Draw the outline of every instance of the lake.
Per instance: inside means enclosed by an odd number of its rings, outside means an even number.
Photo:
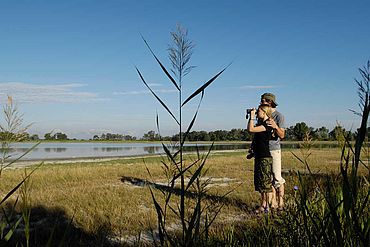
[[[71,159],[86,158],[109,157],[120,157],[139,156],[153,154],[160,154],[165,153],[161,143],[134,143],[84,142],[46,142],[40,144],[31,152],[21,159],[24,160],[44,160]],[[250,142],[244,143],[216,143],[212,150],[246,150],[249,148]],[[14,143],[12,146],[12,158],[17,157],[25,152],[36,143]],[[209,150],[211,144],[207,143],[187,143],[184,148],[184,152],[194,152],[197,148],[201,151],[205,151]],[[330,148],[337,147],[337,144],[328,142],[329,143],[318,143],[313,146],[316,148]],[[299,148],[299,143],[286,143],[282,142],[282,149]],[[177,150],[176,148],[171,148],[171,153]]]
[[[65,159],[87,158],[106,157],[121,157],[138,156],[152,154],[159,154],[164,153],[164,151],[161,143],[123,143],[79,142],[68,142],[64,143],[56,142],[46,142],[40,144],[31,152],[21,159],[24,160],[42,160]],[[12,157],[17,157],[25,152],[36,143],[14,143],[12,146]],[[213,150],[230,150],[247,149],[248,143],[242,144],[214,144]],[[205,144],[185,144],[184,151],[189,152],[196,151],[197,146],[200,151],[205,151],[209,149],[211,144]],[[172,152],[176,150],[176,148],[170,148]]]

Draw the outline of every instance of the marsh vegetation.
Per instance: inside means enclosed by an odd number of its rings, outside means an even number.
[[[150,192],[147,186],[152,186],[154,195],[161,196],[158,185],[163,185],[166,180],[162,168],[161,157],[156,158],[136,158],[95,163],[50,165],[43,166],[34,173],[30,179],[29,204],[31,211],[31,226],[33,238],[46,243],[55,226],[60,230],[54,234],[54,238],[58,239],[65,235],[64,229],[71,229],[71,233],[79,235],[68,235],[66,243],[80,237],[80,241],[90,241],[97,245],[104,243],[108,246],[113,243],[129,243],[134,244],[142,235],[142,240],[151,238],[151,231],[156,225],[157,217]],[[228,234],[235,233],[234,240],[242,244],[244,236],[239,236],[238,229],[248,229],[252,232],[261,229],[261,222],[264,216],[256,216],[253,212],[258,203],[259,194],[253,191],[253,162],[245,159],[245,152],[211,154],[208,160],[210,167],[207,178],[210,178],[209,190],[204,199],[213,202],[221,202],[225,204],[210,231],[211,239],[226,243]],[[340,149],[312,149],[309,159],[311,170],[315,174],[315,178],[323,179],[326,174],[335,174],[339,173]],[[293,204],[297,194],[293,186],[300,186],[298,173],[308,174],[307,168],[295,158],[291,152],[283,152],[284,174],[287,180],[287,199]],[[3,170],[0,191],[7,191],[13,188],[23,177],[24,169]],[[167,221],[176,230],[175,217],[173,214]],[[221,195],[231,190],[234,192],[221,199]],[[359,172],[362,176],[367,174],[366,169],[361,168]],[[276,219],[278,224],[280,216],[272,215],[272,220]],[[154,181],[149,176],[145,167],[149,169]],[[21,212],[21,205],[17,205],[17,212]],[[196,156],[189,156],[184,158],[191,160]],[[298,149],[294,153],[301,154]],[[17,198],[14,194],[13,201]]]

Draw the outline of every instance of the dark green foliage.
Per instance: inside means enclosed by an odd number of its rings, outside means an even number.
[[[46,133],[44,136],[45,140],[68,140],[68,138],[66,134],[61,132],[58,132],[53,135],[52,133]]]
[[[340,133],[346,133],[352,142],[357,134],[345,130],[343,127],[336,127],[331,131],[325,127],[321,127],[316,129],[307,126],[307,124],[303,122],[295,124],[297,125],[286,128],[286,136],[283,140],[292,141],[302,141],[307,133],[311,136],[313,140],[324,141],[337,141],[340,137]],[[186,141],[251,141],[252,135],[245,130],[247,129],[233,129],[229,130],[202,131],[190,131],[186,137]],[[161,136],[161,140],[170,141],[179,141],[179,134],[176,134],[172,136]],[[160,141],[159,135],[156,135],[153,140]],[[150,132],[147,132],[142,138],[143,140],[147,140],[147,136],[144,136]],[[338,132],[339,128],[343,131]]]

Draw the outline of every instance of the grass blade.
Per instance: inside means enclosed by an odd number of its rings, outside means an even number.
[[[34,171],[40,167],[43,163],[42,161],[42,163],[33,169],[22,181],[9,192],[7,194],[2,200],[0,203],[0,205],[6,201],[13,193],[14,195],[14,192],[18,190],[21,185],[31,176]]]
[[[162,146],[166,154],[170,159],[173,163],[174,164],[176,164],[176,162],[174,158],[170,152],[169,150],[163,142],[162,145]]]
[[[199,159],[196,160],[190,165],[181,171],[179,169],[179,173],[175,175],[171,181],[174,181],[178,178],[184,174],[192,167],[199,162]]]
[[[24,178],[21,182],[10,191],[9,191],[5,197],[4,197],[0,203],[0,205],[6,201],[13,193],[14,195],[14,192],[18,190],[21,185],[25,182],[25,180]]]
[[[149,187],[153,202],[154,202],[155,207],[158,219],[158,226],[159,236],[161,244],[161,246],[164,246],[164,240],[165,236],[163,230],[163,211],[161,207],[157,201],[155,197],[151,188],[152,187]]]
[[[181,147],[183,146],[186,139],[186,137],[187,137],[195,122],[197,115],[198,114],[201,103],[204,96],[204,91],[202,91],[201,99],[200,100],[196,111],[192,120],[187,129],[187,130],[184,135],[181,145]]]
[[[16,158],[16,159],[12,161],[8,164],[4,166],[3,165],[3,169],[8,167],[15,163],[29,153],[38,146],[41,142],[42,141],[39,141],[30,148],[20,156]]]
[[[170,110],[166,105],[155,93],[149,86],[146,82],[141,73],[135,65],[135,67],[141,79],[145,85],[155,97],[162,105],[173,118],[176,122],[179,126],[180,124],[179,122]]]
[[[141,36],[144,42],[156,60],[160,66],[163,71],[175,86],[176,87],[178,91],[180,91],[180,87],[179,87],[174,79],[166,69],[154,53],[151,48],[147,42],[144,38],[145,37]]]
[[[192,232],[195,227],[199,224],[200,212],[201,203],[200,200],[198,200],[195,208],[193,214],[189,223],[189,227],[187,228],[186,237],[187,235],[186,243],[190,244],[189,242],[192,238]]]
[[[157,130],[160,140],[161,141],[162,141],[162,137],[160,133],[159,117],[158,112],[156,112],[156,113],[156,122]]]
[[[194,173],[189,181],[185,190],[188,190],[190,186],[194,183],[195,180],[196,182],[196,178],[200,177],[201,172],[204,166],[209,154],[213,147],[214,143],[215,142],[213,142],[207,154],[202,163],[198,168],[195,173]]]
[[[16,230],[22,219],[23,218],[19,218],[15,224],[11,227],[11,230],[10,228],[7,234],[6,234],[4,239],[7,241],[9,241],[13,234],[15,230]]]
[[[183,106],[193,98],[199,94],[200,93],[204,91],[212,82],[218,78],[218,76],[219,76],[232,64],[230,64],[222,70],[212,78],[204,84],[185,100],[182,104],[182,106]]]

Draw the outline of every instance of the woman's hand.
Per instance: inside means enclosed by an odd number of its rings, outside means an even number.
[[[251,111],[251,119],[256,119],[256,113],[257,111],[254,107]]]

